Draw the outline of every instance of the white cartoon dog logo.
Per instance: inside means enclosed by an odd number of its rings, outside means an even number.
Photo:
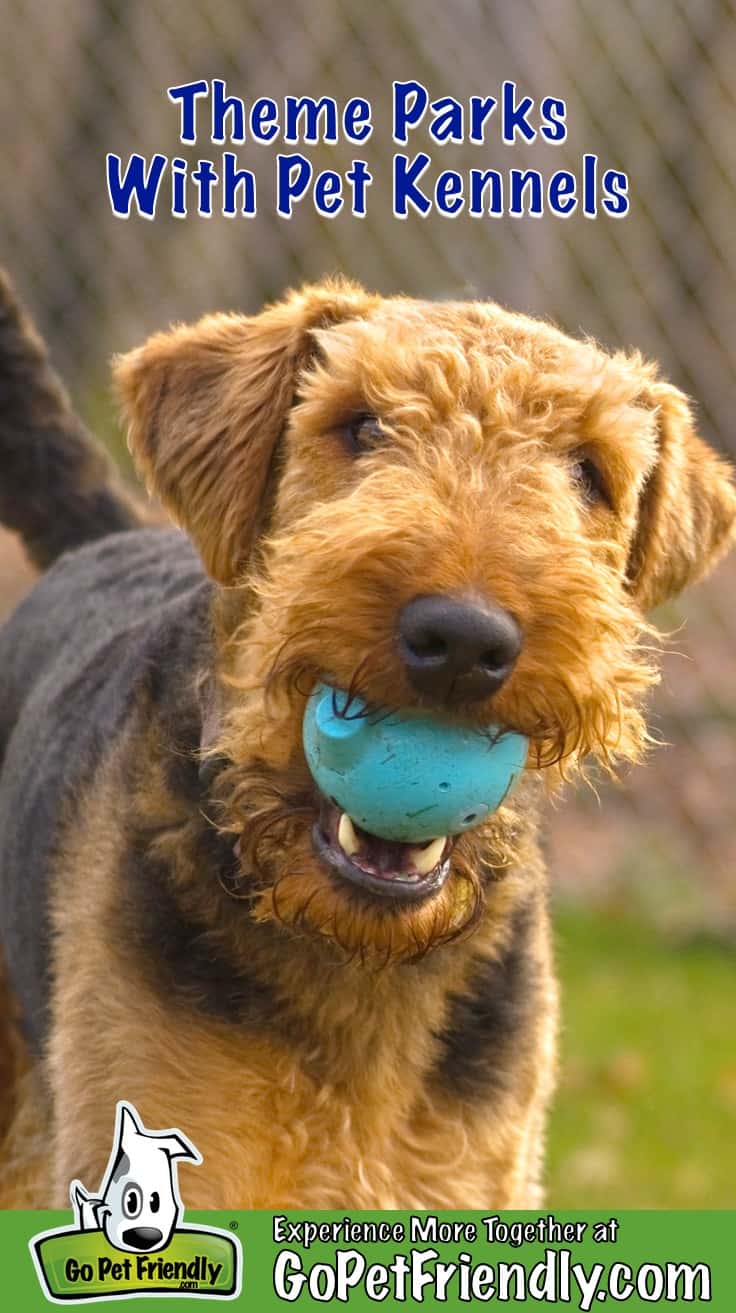
[[[115,1133],[113,1148],[98,1195],[90,1195],[78,1179],[71,1183],[70,1194],[78,1230],[102,1230],[112,1246],[119,1250],[131,1252],[154,1252],[167,1246],[184,1210],[178,1189],[177,1158],[198,1164],[202,1162],[201,1155],[191,1142],[177,1130],[151,1132],[144,1127],[135,1108],[129,1102],[121,1101],[117,1105]]]

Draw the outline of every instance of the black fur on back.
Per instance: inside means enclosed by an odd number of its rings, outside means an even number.
[[[140,519],[114,475],[111,466],[73,410],[65,388],[50,365],[44,345],[18,301],[7,277],[0,269],[0,523],[19,534],[33,563],[43,570],[53,563],[63,552],[112,533],[139,525]]]
[[[196,667],[211,663],[211,586],[189,541],[177,531],[147,530],[113,535],[65,556],[46,573],[0,631],[0,944],[33,1047],[41,1044],[46,1026],[49,961],[47,885],[53,866],[60,827],[108,751],[114,746],[155,682],[163,677],[186,715]]]

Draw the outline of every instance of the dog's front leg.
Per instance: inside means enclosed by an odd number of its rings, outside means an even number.
[[[291,1054],[268,1037],[249,1034],[175,1010],[166,1013],[145,986],[128,984],[103,1015],[90,1002],[55,1032],[51,1045],[50,1067],[54,1094],[55,1151],[53,1204],[62,1207],[68,1200],[69,1181],[78,1177],[91,1189],[97,1188],[109,1155],[116,1102],[123,1097],[135,1106],[144,1124],[152,1130],[175,1127],[191,1139],[204,1158],[202,1166],[192,1171],[186,1163],[181,1192],[187,1205],[204,1208],[320,1205],[319,1187],[310,1164],[309,1145],[326,1143],[335,1111],[300,1070]]]

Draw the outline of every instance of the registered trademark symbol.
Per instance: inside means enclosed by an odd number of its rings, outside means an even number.
[[[239,1224],[237,1220],[232,1220],[229,1224],[229,1229],[236,1232],[239,1228]]]

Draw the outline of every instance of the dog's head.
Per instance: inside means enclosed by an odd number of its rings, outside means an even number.
[[[639,703],[656,676],[643,643],[646,612],[707,571],[732,537],[736,499],[726,466],[696,435],[686,399],[637,355],[606,354],[593,343],[574,341],[546,323],[506,312],[492,303],[435,304],[369,295],[354,284],[338,281],[304,289],[255,317],[216,315],[156,337],[118,362],[117,379],[129,414],[131,450],[154,492],[190,534],[219,589],[216,715],[208,715],[204,746],[229,762],[217,781],[224,821],[239,833],[243,873],[251,878],[256,914],[334,938],[347,949],[408,956],[449,938],[474,919],[482,902],[483,871],[502,864],[513,841],[514,805],[442,848],[429,873],[419,845],[387,844],[346,824],[330,800],[319,797],[305,764],[301,732],[306,697],[319,680],[360,695],[371,707],[423,710],[470,726],[501,725],[528,736],[530,777],[587,758],[636,760],[646,739]],[[371,896],[349,879],[353,867],[381,872],[383,895]]]
[[[111,1155],[99,1197],[90,1197],[78,1181],[72,1182],[71,1195],[81,1225],[87,1207],[96,1226],[102,1230],[110,1243],[117,1249],[129,1252],[154,1252],[166,1247],[183,1211],[177,1180],[177,1159],[200,1163],[202,1157],[192,1144],[177,1131],[149,1132],[143,1126],[134,1107],[122,1100],[117,1105],[115,1136]]]

